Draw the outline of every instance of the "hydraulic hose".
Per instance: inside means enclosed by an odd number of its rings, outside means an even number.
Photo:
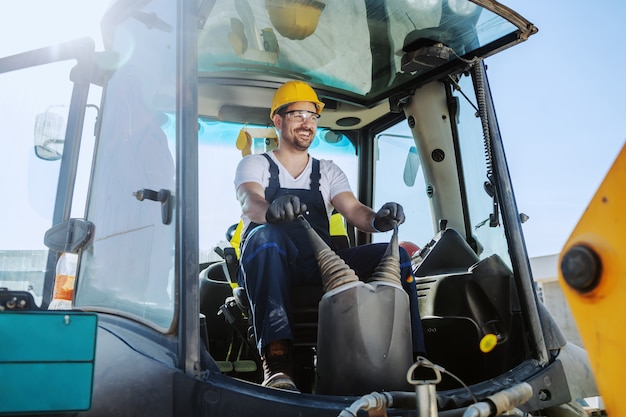
[[[380,410],[392,407],[403,409],[415,409],[416,403],[415,393],[398,391],[390,391],[388,392],[373,392],[359,398],[348,407],[343,410],[339,415],[339,417],[356,417],[358,412],[359,411]]]
[[[525,382],[513,386],[507,389],[494,394],[488,397],[483,401],[470,405],[462,416],[465,417],[488,417],[501,415],[503,412],[511,410],[518,406],[528,401],[533,396],[533,391],[531,385]]]
[[[393,407],[394,408],[405,410],[413,410],[417,407],[415,393],[409,392],[391,391],[382,393],[374,392],[359,398],[348,407],[341,411],[338,417],[356,417],[359,411],[381,410]],[[438,413],[438,417],[462,417],[467,408],[463,407],[457,409],[442,411]]]
[[[341,411],[338,417],[356,417],[359,410],[369,411],[370,410],[379,410],[388,408],[393,405],[393,394],[390,392],[373,392],[359,398],[348,407]]]
[[[483,401],[459,409],[449,410],[439,412],[439,417],[488,417],[500,415],[506,411],[512,410],[528,401],[533,396],[533,391],[531,385],[525,382],[513,386],[507,389],[496,393],[488,397]],[[338,417],[356,417],[359,411],[381,410],[385,410],[392,407],[400,409],[414,409],[417,407],[415,394],[410,392],[391,391],[389,392],[373,392],[359,398],[348,407],[341,411]]]

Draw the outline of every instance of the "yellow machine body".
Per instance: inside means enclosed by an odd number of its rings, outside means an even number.
[[[626,146],[624,146],[567,242],[560,257],[559,280],[576,322],[585,347],[589,355],[592,368],[608,414],[614,416],[626,415],[626,406],[621,397],[622,393],[623,372],[626,362],[623,355],[626,348],[626,315],[623,311],[626,305],[626,258],[624,252],[626,245],[626,218],[623,211],[626,206],[626,195],[623,190],[626,183]],[[572,256],[575,252],[581,250],[592,257]]]

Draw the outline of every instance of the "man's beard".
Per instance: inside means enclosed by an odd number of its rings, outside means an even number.
[[[303,151],[308,150],[312,143],[314,138],[314,132],[309,129],[303,129],[310,134],[310,139],[301,139],[297,131],[294,131],[294,135],[288,138],[287,141],[294,147],[298,150]],[[300,131],[303,131],[301,128]]]

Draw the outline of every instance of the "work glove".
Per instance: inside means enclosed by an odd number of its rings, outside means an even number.
[[[374,229],[380,232],[385,232],[393,229],[395,224],[402,224],[405,220],[403,208],[400,204],[393,202],[389,202],[384,204],[381,208],[375,215],[372,225]]]
[[[286,194],[277,198],[271,203],[266,212],[266,219],[267,223],[275,224],[293,220],[299,215],[305,213],[307,209],[306,204],[301,203],[298,196]]]

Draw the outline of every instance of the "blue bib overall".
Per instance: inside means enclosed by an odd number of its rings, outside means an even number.
[[[307,236],[300,222],[292,221],[279,224],[259,224],[251,223],[243,234],[242,241],[239,277],[239,285],[245,287],[250,304],[257,345],[260,354],[263,347],[272,341],[282,339],[293,340],[290,316],[290,289],[292,285],[305,286],[309,285],[321,286],[321,276],[316,259]],[[325,242],[330,245],[329,222],[324,200],[320,190],[320,160],[313,159],[310,180],[310,189],[295,189],[281,188],[279,180],[279,168],[269,155],[263,154],[269,162],[270,177],[268,186],[265,190],[265,198],[270,204],[277,197],[287,194],[296,195],[307,206],[308,212],[305,216],[308,221]],[[403,287],[409,296],[411,315],[412,339],[414,352],[424,352],[423,334],[419,313],[416,288],[412,273],[410,257],[404,248],[400,248],[401,278]],[[362,279],[369,278],[380,261],[388,244],[378,244],[364,245],[336,252],[357,274]]]

